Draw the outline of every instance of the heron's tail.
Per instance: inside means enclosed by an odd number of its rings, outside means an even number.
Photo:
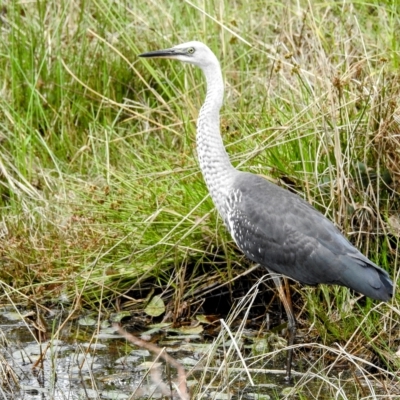
[[[363,294],[375,300],[388,301],[390,300],[393,294],[393,283],[386,271],[376,265],[366,258],[364,259],[355,258],[354,261],[356,266],[347,268],[343,273],[341,279],[343,285],[351,288],[358,292]]]

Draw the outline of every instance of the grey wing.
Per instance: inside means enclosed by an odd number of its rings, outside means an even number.
[[[288,276],[303,283],[312,285],[322,283],[326,278],[325,274],[319,276],[312,266],[308,265],[310,260],[320,246],[316,239],[306,234],[305,230],[310,228],[310,219],[303,221],[307,223],[300,232],[299,225],[301,217],[296,220],[295,227],[291,221],[297,210],[287,199],[282,199],[279,204],[275,204],[270,197],[265,205],[242,191],[240,198],[240,202],[236,203],[227,216],[227,225],[232,236],[238,246],[248,258],[265,266],[271,270]]]
[[[230,198],[226,222],[235,241],[241,250],[252,260],[265,266],[271,270],[285,275],[305,284],[314,285],[321,283],[336,284],[347,286],[374,298],[387,300],[392,290],[392,284],[386,272],[367,259],[353,246],[348,241],[330,221],[299,197],[255,175],[242,173],[235,182],[235,188]]]

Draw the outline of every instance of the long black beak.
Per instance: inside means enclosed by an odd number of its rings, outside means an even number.
[[[177,56],[185,54],[183,52],[173,48],[168,49],[152,51],[140,54],[137,56],[144,58],[173,58]]]

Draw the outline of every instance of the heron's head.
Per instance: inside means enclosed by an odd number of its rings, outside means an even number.
[[[211,64],[219,63],[215,56],[213,52],[204,44],[200,42],[196,41],[192,41],[186,43],[180,44],[171,48],[144,53],[139,55],[139,57],[152,58],[162,58],[175,59],[184,62],[188,63],[193,64],[201,68],[203,68]]]

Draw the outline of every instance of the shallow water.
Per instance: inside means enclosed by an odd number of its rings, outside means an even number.
[[[3,378],[3,387],[0,392],[0,399],[22,399],[26,400],[47,399],[61,400],[68,399],[126,399],[133,395],[133,398],[160,398],[161,394],[157,387],[157,379],[148,371],[155,361],[155,356],[146,349],[136,347],[122,338],[108,323],[99,329],[94,326],[85,326],[85,319],[76,320],[65,325],[57,339],[40,343],[35,340],[33,329],[14,312],[2,312],[0,316],[0,329],[3,339],[0,351],[9,370],[9,374]],[[207,366],[207,374],[201,360],[211,351],[213,343],[205,343],[201,334],[194,334],[190,332],[185,335],[176,332],[172,335],[160,335],[159,346],[168,348],[168,353],[188,371],[192,370],[188,377],[188,386],[201,385],[206,387],[207,381],[211,381],[225,353],[220,350],[214,350],[213,362]],[[215,399],[234,398],[236,391],[242,393],[248,392],[246,381],[239,378],[229,391],[232,396],[226,396],[219,388],[221,382],[215,381],[209,389],[204,388],[204,393]],[[156,360],[162,381],[169,382],[176,374],[175,368],[169,368],[162,359]],[[61,315],[47,321],[48,331],[56,331],[62,320]],[[266,392],[279,387],[269,380],[258,387],[258,391]],[[261,395],[256,397],[250,393],[246,398],[269,398]],[[46,353],[43,358],[39,360],[41,353]],[[283,381],[283,376],[276,378]],[[15,383],[12,378],[14,373]]]
[[[52,399],[56,400],[77,399],[130,399],[161,398],[160,382],[169,386],[176,376],[176,370],[145,348],[133,345],[120,336],[112,326],[105,321],[98,326],[97,319],[85,317],[67,323],[59,332],[58,338],[38,344],[34,337],[34,332],[28,323],[20,319],[17,312],[0,312],[0,353],[3,357],[0,380],[0,399],[21,399],[25,400]],[[285,354],[259,362],[256,355],[271,352],[270,338],[251,343],[251,332],[240,339],[240,347],[246,355],[246,362],[251,371],[251,379],[245,372],[239,356],[228,339],[216,345],[214,339],[210,342],[205,341],[203,334],[193,329],[164,331],[157,325],[143,334],[145,338],[166,349],[171,356],[183,366],[187,374],[188,387],[194,398],[227,399],[279,399],[293,386],[287,384],[283,374],[265,373],[269,368],[284,370]],[[48,335],[56,331],[63,322],[64,317],[60,314],[46,321]],[[307,391],[318,393],[318,399],[332,398],[326,394],[311,380],[307,384]],[[217,371],[228,360],[229,372]],[[346,392],[350,399],[353,391],[351,387]],[[341,379],[345,379],[345,372],[340,371]],[[297,360],[297,368],[302,364]],[[44,352],[44,358],[39,359]]]

